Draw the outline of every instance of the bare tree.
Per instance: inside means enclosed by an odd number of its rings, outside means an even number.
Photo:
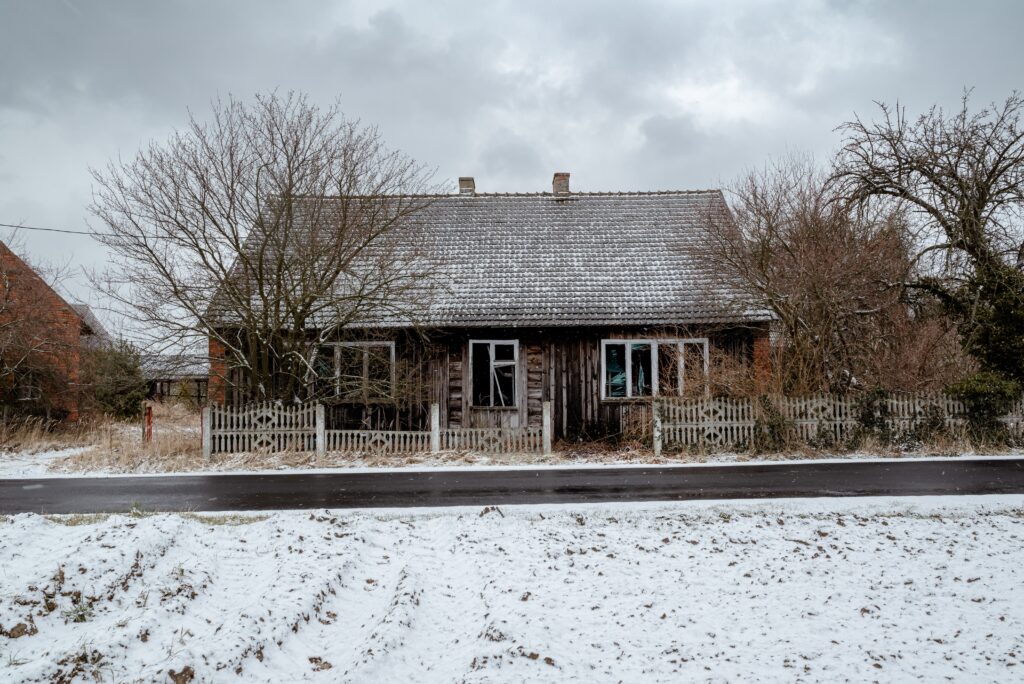
[[[748,299],[771,310],[777,318],[773,389],[786,392],[845,391],[858,387],[927,389],[948,370],[945,363],[907,364],[907,356],[927,349],[929,361],[948,351],[950,338],[943,326],[924,322],[926,312],[913,310],[890,283],[904,279],[911,265],[903,213],[897,208],[866,204],[854,211],[836,199],[826,184],[827,175],[809,159],[792,157],[758,172],[748,173],[729,190],[732,217],[709,217],[695,258],[709,259],[717,272],[732,278]]]
[[[832,178],[838,194],[859,205],[886,201],[889,206],[905,208],[914,228],[915,268],[907,272],[907,279],[894,281],[905,288],[937,298],[959,326],[964,346],[985,368],[1024,381],[1024,139],[1024,99],[1016,92],[1003,102],[972,112],[969,106],[969,93],[965,93],[958,110],[948,114],[936,106],[915,119],[909,119],[905,107],[879,104],[880,120],[869,123],[857,118],[840,127],[846,137]]]
[[[390,324],[415,325],[415,309],[431,286],[433,266],[417,248],[417,215],[429,202],[431,172],[403,154],[386,148],[377,130],[346,119],[336,105],[322,110],[300,95],[274,95],[257,96],[253,102],[215,101],[209,123],[191,117],[188,127],[163,144],[151,144],[130,160],[114,162],[93,173],[96,186],[91,211],[104,223],[101,240],[115,253],[114,266],[94,279],[145,336],[149,351],[195,346],[208,338],[226,351],[231,367],[244,371],[246,392],[252,398],[296,398],[308,391],[319,345],[351,333],[352,328]]]

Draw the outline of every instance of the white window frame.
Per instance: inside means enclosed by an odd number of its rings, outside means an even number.
[[[396,381],[396,350],[394,341],[343,341],[341,342],[331,342],[318,345],[318,349],[325,347],[333,347],[334,387],[336,396],[341,396],[340,378],[341,362],[341,348],[358,348],[362,349],[387,347],[389,351],[390,367],[390,387],[393,395]],[[363,358],[363,389],[360,399],[364,401],[378,401],[390,399],[394,396],[370,396],[369,391],[369,354],[364,351]]]
[[[36,401],[42,399],[42,389],[36,381],[37,379],[36,373],[30,371],[16,384],[16,399],[23,402]]]
[[[683,396],[685,389],[685,355],[682,348],[685,344],[702,345],[703,374],[705,379],[704,393],[706,397],[710,392],[710,385],[708,381],[709,365],[709,337],[698,338],[616,338],[602,339],[600,347],[600,367],[601,371],[600,382],[601,401],[620,401],[651,398],[660,396],[658,350],[659,345],[673,345],[677,347],[678,369],[678,393]],[[652,394],[634,396],[632,382],[632,356],[628,345],[650,345],[652,380]],[[626,371],[626,395],[621,397],[607,395],[607,364],[606,346],[611,345],[626,345],[627,349],[624,360]]]
[[[468,370],[469,384],[468,403],[471,408],[482,409],[517,409],[520,402],[519,339],[470,339],[468,351],[469,365]],[[490,406],[480,406],[475,404],[473,349],[476,344],[489,344],[490,369],[488,394],[490,398]],[[508,406],[500,405],[494,405],[493,389],[494,373],[497,366],[514,366],[513,404]],[[513,345],[513,360],[495,361],[494,349],[495,345]]]

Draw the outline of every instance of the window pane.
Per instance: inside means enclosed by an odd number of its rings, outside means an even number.
[[[677,396],[679,392],[679,343],[658,343],[658,391],[660,396]]]
[[[471,352],[472,358],[472,389],[473,393],[472,402],[474,406],[491,406],[490,393],[491,386],[490,369],[491,365],[490,352],[490,345],[486,343],[473,343]]]
[[[317,349],[317,353],[312,362],[312,368],[315,394],[319,397],[326,397],[334,395],[336,391],[335,376],[334,346],[322,346]]]
[[[358,398],[362,396],[364,381],[363,369],[364,348],[356,346],[343,346],[339,347],[340,361],[339,367],[340,375],[340,395],[349,398]]]
[[[625,344],[606,344],[605,349],[605,393],[607,397],[626,397]]]
[[[514,346],[513,344],[494,344],[494,355],[495,361],[513,361],[515,357]]]
[[[494,406],[515,406],[515,365],[495,366],[493,376],[494,383],[493,390],[493,396]]]
[[[389,347],[381,346],[372,346],[367,348],[368,360],[368,396],[378,398],[390,397],[391,393],[392,370],[391,365],[391,352]]]
[[[631,344],[632,396],[650,396],[652,392],[652,357],[650,344]]]
[[[323,380],[326,379],[333,379],[335,373],[334,362],[334,347],[330,346],[322,346],[317,350],[317,354],[313,362],[313,370],[317,379]]]

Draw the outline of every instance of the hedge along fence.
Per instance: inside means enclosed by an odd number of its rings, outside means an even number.
[[[202,410],[202,440],[204,457],[225,453],[297,451],[336,452],[398,453],[437,452],[449,450],[468,450],[498,453],[517,452],[541,452],[549,455],[552,449],[551,416],[550,402],[544,402],[542,427],[506,428],[441,428],[438,403],[431,404],[430,431],[348,430],[327,430],[325,405],[314,403],[288,405],[269,402],[236,407],[208,406]]]
[[[661,398],[654,400],[652,410],[654,451],[659,454],[664,446],[711,448],[743,448],[765,443],[786,444],[797,441],[812,445],[848,444],[866,433],[885,436],[891,439],[940,431],[962,432],[970,425],[971,413],[967,403],[960,398],[937,394],[896,394],[855,397],[820,395],[805,397],[766,396],[755,398]],[[1024,397],[1012,403],[999,422],[1005,429],[1005,436],[1014,441],[1024,440]]]

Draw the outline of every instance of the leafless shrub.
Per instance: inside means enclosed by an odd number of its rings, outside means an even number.
[[[709,259],[717,271],[734,280],[748,298],[775,313],[772,377],[767,391],[791,394],[808,394],[823,391],[844,392],[863,387],[924,390],[940,387],[961,368],[961,356],[950,328],[925,307],[914,308],[895,284],[903,281],[913,266],[906,217],[900,206],[865,204],[855,208],[839,200],[826,181],[828,176],[807,159],[791,158],[740,179],[730,190],[732,217],[709,216],[696,258]],[[740,393],[753,389],[734,373]]]

